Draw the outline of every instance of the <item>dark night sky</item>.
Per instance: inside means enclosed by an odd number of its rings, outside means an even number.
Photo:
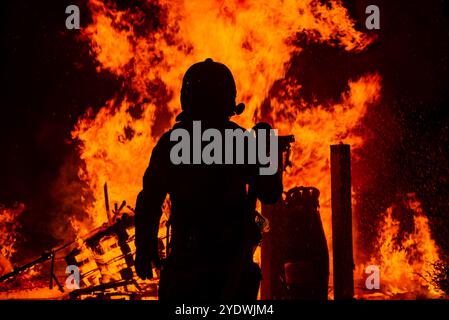
[[[366,123],[374,135],[364,150],[367,161],[356,168],[370,184],[360,191],[364,206],[360,224],[369,223],[369,212],[379,212],[390,204],[398,193],[414,191],[422,198],[440,234],[440,244],[449,249],[447,225],[440,221],[449,221],[449,111],[449,1],[379,1],[347,1],[346,3],[354,19],[364,25],[364,8],[369,4],[377,4],[381,9],[381,31],[376,31],[379,40],[365,53],[354,55],[312,44],[292,64],[300,66],[303,72],[304,95],[306,99],[318,96],[322,99],[334,99],[347,86],[347,80],[368,71],[378,70],[383,78],[383,97],[381,106],[367,116]],[[1,18],[2,60],[2,84],[0,126],[0,203],[10,205],[16,201],[24,202],[29,208],[23,218],[25,239],[34,243],[33,248],[44,249],[57,243],[49,234],[48,221],[54,220],[58,214],[59,202],[52,189],[59,176],[64,162],[76,160],[75,145],[68,143],[70,132],[77,119],[89,107],[98,108],[119,89],[121,83],[106,73],[97,73],[86,44],[78,40],[79,32],[65,30],[65,6],[79,2],[83,27],[89,19],[84,1],[18,1],[2,2]]]

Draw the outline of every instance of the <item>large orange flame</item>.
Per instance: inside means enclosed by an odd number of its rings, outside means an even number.
[[[298,34],[304,34],[310,41],[321,42],[353,52],[364,50],[373,40],[355,29],[347,11],[338,0],[323,4],[319,1],[285,1],[281,4],[271,1],[160,1],[158,26],[142,33],[142,26],[152,25],[145,22],[144,13],[130,9],[122,11],[106,6],[99,0],[90,0],[93,22],[83,34],[91,45],[99,70],[106,70],[123,79],[126,88],[124,97],[113,97],[95,117],[89,114],[79,121],[73,136],[83,142],[81,156],[87,166],[79,174],[87,182],[95,197],[94,203],[87,209],[91,220],[88,224],[77,222],[86,231],[107,221],[104,205],[102,185],[107,181],[110,187],[110,198],[116,201],[124,199],[133,201],[141,186],[141,179],[158,134],[153,129],[156,121],[164,121],[162,127],[168,128],[179,111],[179,95],[182,75],[190,65],[209,57],[228,65],[235,75],[238,91],[238,99],[246,104],[247,108],[243,115],[234,119],[243,126],[249,127],[262,118],[261,104],[268,99],[271,109],[269,116],[275,127],[285,134],[294,134],[298,142],[294,146],[292,156],[293,167],[286,174],[285,189],[298,185],[312,185],[321,190],[321,213],[329,242],[331,238],[330,221],[330,176],[328,158],[330,144],[341,142],[350,143],[354,150],[363,144],[363,137],[355,132],[370,105],[375,105],[380,97],[380,76],[374,72],[348,82],[348,92],[342,92],[339,103],[320,105],[309,105],[292,97],[300,93],[300,86],[283,80],[292,56],[303,50],[293,43]],[[268,93],[276,80],[281,80],[281,88],[276,96]],[[140,117],[133,117],[131,110],[138,105],[143,111]],[[158,114],[164,107],[171,118],[159,120]]]
[[[296,134],[298,142],[293,157],[294,168],[287,176],[287,188],[300,183],[318,186],[322,192],[325,204],[329,199],[327,157],[329,144],[343,140],[356,146],[361,145],[362,139],[350,133],[363,117],[369,104],[379,98],[380,78],[377,74],[368,75],[349,83],[349,91],[344,93],[339,104],[327,106],[308,106],[299,101],[270,97],[268,93],[274,82],[283,79],[292,55],[302,49],[291,43],[298,33],[306,34],[311,40],[336,45],[348,51],[361,51],[373,40],[353,28],[354,24],[339,1],[332,1],[325,5],[318,1],[284,1],[281,5],[272,1],[160,1],[159,26],[142,33],[143,12],[132,10],[120,11],[97,0],[90,0],[93,22],[83,33],[90,43],[99,67],[123,78],[125,85],[131,89],[123,98],[112,98],[93,120],[90,114],[79,122],[73,136],[83,142],[81,157],[87,166],[80,174],[88,183],[96,199],[89,211],[93,225],[97,226],[106,221],[103,201],[102,186],[107,181],[110,187],[111,198],[119,202],[123,198],[133,201],[141,185],[141,178],[158,134],[152,131],[160,108],[166,108],[171,117],[161,126],[168,129],[179,109],[179,92],[183,73],[192,63],[211,57],[228,65],[235,75],[238,89],[238,98],[248,106],[246,112],[235,120],[248,128],[261,119],[260,108],[263,101],[270,98],[274,125],[283,132]],[[130,110],[138,104],[144,112],[139,118],[132,117]],[[299,87],[284,82],[283,92],[298,91]],[[157,105],[162,99],[166,105]],[[324,212],[327,222],[330,214]]]

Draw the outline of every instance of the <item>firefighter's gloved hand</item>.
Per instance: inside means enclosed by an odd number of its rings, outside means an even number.
[[[141,252],[143,251],[138,249],[136,252],[135,265],[135,269],[138,277],[144,280],[153,278],[153,269],[152,271],[153,264],[159,270],[161,266],[160,258],[157,252],[153,253],[149,250],[151,252],[145,251],[147,252]]]

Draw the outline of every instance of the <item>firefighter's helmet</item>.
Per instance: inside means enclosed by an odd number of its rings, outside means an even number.
[[[236,85],[231,71],[223,64],[214,62],[210,57],[203,62],[196,63],[189,68],[185,74],[183,79],[181,93],[181,101],[182,113],[178,116],[178,120],[187,115],[192,119],[215,118],[229,117],[235,114],[239,114],[243,111],[244,105],[240,104],[236,107]]]

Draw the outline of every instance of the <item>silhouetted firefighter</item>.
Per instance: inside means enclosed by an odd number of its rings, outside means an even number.
[[[163,135],[153,149],[149,165],[143,179],[143,189],[138,196],[135,217],[137,251],[135,265],[138,276],[143,279],[152,278],[152,263],[160,267],[157,236],[162,205],[168,193],[172,204],[170,218],[171,231],[170,253],[163,263],[160,278],[159,299],[190,299],[207,300],[256,299],[261,276],[259,267],[253,261],[253,250],[261,239],[260,230],[255,221],[255,198],[259,199],[266,204],[275,203],[282,195],[282,161],[279,160],[277,173],[273,175],[259,175],[259,165],[202,165],[174,165],[170,158],[170,151],[174,144],[169,138],[173,129],[184,128],[192,137],[193,121],[201,121],[202,129],[213,128],[223,132],[227,129],[236,129],[241,127],[229,120],[232,115],[241,113],[244,108],[243,104],[236,105],[236,86],[230,71],[225,65],[208,60],[190,66],[183,79],[181,94],[182,113],[177,116],[177,122],[172,129]]]

